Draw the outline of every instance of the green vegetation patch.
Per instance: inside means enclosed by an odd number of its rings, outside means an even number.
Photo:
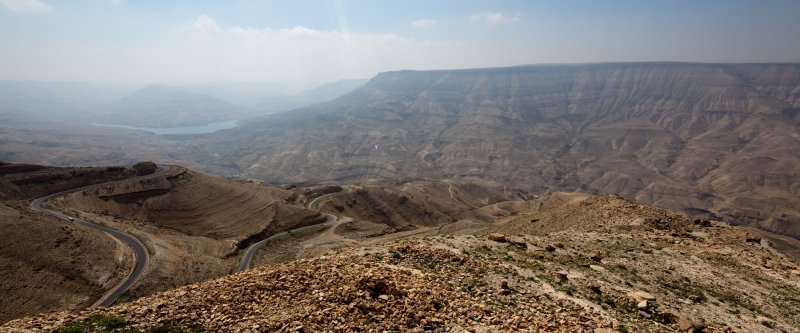
[[[81,321],[67,323],[53,331],[55,333],[100,333],[107,332],[130,333],[203,333],[208,331],[204,326],[195,324],[191,325],[184,325],[169,323],[160,324],[146,329],[126,328],[128,323],[124,318],[103,313],[95,313]]]
[[[187,326],[171,324],[159,324],[161,325],[154,326],[150,328],[144,332],[151,333],[203,333],[207,331],[202,325],[193,325]]]
[[[124,318],[104,313],[95,313],[81,321],[67,323],[56,329],[52,332],[61,333],[71,333],[94,332],[123,332],[122,328],[123,328],[128,324]],[[125,330],[126,333],[129,330]]]
[[[82,333],[87,332],[86,326],[84,324],[77,322],[73,322],[65,324],[55,330],[54,329],[54,333]]]
[[[126,325],[126,321],[123,317],[109,315],[104,313],[95,313],[86,319],[89,325],[95,327],[103,328],[107,330],[111,330],[124,327]]]

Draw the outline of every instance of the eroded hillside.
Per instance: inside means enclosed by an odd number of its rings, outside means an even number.
[[[101,232],[77,226],[45,214],[33,211],[30,207],[30,200],[47,194],[85,185],[137,176],[135,169],[121,167],[101,168],[57,168],[34,165],[0,163],[0,256],[0,291],[5,301],[0,304],[0,323],[11,319],[43,312],[82,308],[92,305],[102,294],[126,275],[130,267],[132,254],[129,249]]]
[[[167,171],[145,178],[105,185],[54,199],[51,204],[61,210],[72,211],[76,215],[125,231],[140,238],[147,247],[151,257],[147,273],[129,293],[128,297],[146,295],[189,283],[220,277],[234,272],[239,260],[238,253],[252,243],[275,233],[307,225],[317,224],[326,219],[320,213],[308,210],[297,204],[291,204],[293,192],[253,183],[228,180],[209,176],[180,167],[171,167]]]
[[[319,180],[400,179],[477,177],[533,191],[579,190],[595,193],[614,193],[661,207],[741,221],[790,235],[800,235],[800,139],[800,64],[761,64],[621,63],[613,64],[530,66],[489,69],[441,71],[404,71],[379,74],[365,86],[337,100],[265,119],[197,141],[191,153],[212,165],[234,165],[247,176],[282,183]]]
[[[187,286],[106,309],[44,315],[12,321],[1,328],[8,330],[48,330],[68,327],[102,331],[109,322],[128,330],[295,331],[454,331],[615,332],[638,331],[667,332],[798,332],[800,277],[797,262],[774,250],[770,242],[755,234],[714,221],[690,219],[612,196],[567,200],[563,197],[552,200],[550,209],[525,211],[495,222],[495,226],[475,235],[437,235],[343,248],[322,257],[269,266],[207,282]],[[565,224],[540,233],[538,226],[554,225]]]
[[[491,213],[481,211],[480,208],[500,202],[526,199],[529,194],[519,191],[511,191],[501,185],[478,181],[423,181],[419,180],[393,185],[378,183],[363,183],[351,185],[352,191],[344,195],[333,197],[321,204],[319,208],[355,219],[360,224],[367,222],[385,227],[381,233],[420,227],[436,227],[467,219],[488,222],[494,217]]]

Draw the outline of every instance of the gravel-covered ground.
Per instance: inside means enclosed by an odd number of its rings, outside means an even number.
[[[537,332],[797,332],[800,325],[800,272],[796,263],[776,252],[769,243],[755,234],[715,222],[690,220],[634,204],[617,197],[600,197],[538,213],[536,222],[520,218],[497,226],[498,230],[524,230],[512,223],[551,223],[549,217],[580,222],[579,215],[595,217],[597,212],[608,212],[587,231],[575,226],[545,234],[505,233],[424,237],[367,246],[343,248],[325,256],[258,268],[250,271],[183,287],[106,309],[57,313],[15,320],[0,328],[3,332],[46,331],[82,326],[86,331],[109,331],[110,326],[121,332],[151,331],[288,332],[382,332],[405,331],[494,332],[532,331]]]

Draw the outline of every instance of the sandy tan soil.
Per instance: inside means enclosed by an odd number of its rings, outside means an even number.
[[[253,242],[275,233],[301,226],[319,223],[324,217],[297,204],[290,203],[294,197],[292,192],[250,182],[234,181],[210,176],[175,166],[169,173],[131,182],[126,182],[73,194],[61,200],[54,200],[54,205],[67,209],[118,229],[124,230],[140,238],[150,250],[151,261],[144,276],[122,299],[131,299],[194,282],[207,280],[233,273],[239,259],[238,251]]]
[[[493,217],[483,213],[477,209],[484,206],[504,201],[525,199],[527,194],[523,192],[509,192],[502,186],[487,182],[477,181],[434,181],[421,180],[392,185],[377,183],[365,183],[353,186],[354,190],[348,194],[331,198],[320,205],[321,209],[353,218],[358,221],[375,223],[398,229],[410,226],[436,226],[467,218],[488,220]]]
[[[251,266],[254,267],[259,267],[281,263],[295,261],[303,249],[299,244],[307,240],[318,236],[323,230],[311,233],[306,233],[299,235],[291,235],[266,244],[260,249],[257,252],[253,259]]]
[[[0,304],[0,322],[27,315],[66,309],[77,309],[91,305],[101,294],[114,285],[127,274],[131,266],[132,254],[127,247],[101,232],[70,224],[65,221],[31,210],[29,204],[33,198],[70,188],[132,176],[136,173],[126,168],[58,168],[24,165],[0,164],[0,257],[0,293],[5,298]]]
[[[797,332],[800,318],[800,271],[797,263],[774,251],[771,245],[750,232],[713,221],[693,220],[609,196],[592,198],[538,212],[542,226],[563,219],[564,229],[538,233],[529,220],[508,220],[496,225],[497,230],[515,234],[426,236],[340,249],[322,257],[272,265],[158,294],[102,311],[125,319],[127,329],[173,328],[236,331],[439,331],[626,332],[637,331],[660,332]],[[66,325],[90,325],[87,318],[97,310],[54,314],[10,322],[1,328],[8,330],[26,328],[45,330]]]
[[[346,217],[344,218],[338,218],[336,222],[332,224],[317,236],[310,238],[299,243],[300,250],[296,255],[297,258],[307,258],[319,256],[333,249],[343,246],[351,245],[356,243],[356,241],[345,237],[335,233],[339,226],[346,223],[350,223],[354,220]]]
[[[613,196],[591,197],[581,193],[557,193],[540,197],[508,196],[480,186],[442,182],[411,182],[397,188],[369,184],[354,196],[331,197],[319,206],[342,217],[329,229],[291,236],[266,245],[255,258],[255,271],[227,276],[238,264],[237,248],[270,232],[314,222],[319,214],[299,206],[306,201],[295,192],[249,183],[217,179],[176,167],[174,173],[77,194],[55,203],[135,234],[147,244],[154,259],[149,272],[127,299],[140,298],[106,310],[125,319],[128,328],[143,330],[169,326],[186,329],[280,331],[360,330],[555,331],[618,332],[636,330],[673,332],[702,329],[708,332],[748,332],[797,331],[800,305],[800,267],[791,254],[797,252],[796,243],[707,220],[695,220]],[[391,215],[388,220],[350,220],[336,205],[364,201],[347,208],[367,216],[396,205],[459,213],[464,218],[444,220],[429,219],[408,227],[395,221],[414,221],[408,214]],[[0,328],[11,331],[24,328],[47,330],[67,324],[93,326],[87,316],[98,311],[86,310],[13,321]],[[271,217],[255,227],[256,215]],[[225,224],[225,214],[237,217]],[[184,285],[223,276],[216,280]]]
[[[81,308],[90,305],[107,289],[113,286],[119,279],[127,274],[132,257],[129,248],[100,232],[72,225],[62,220],[28,211],[24,202],[0,203],[0,244],[4,244],[0,250],[0,293],[5,298],[0,304],[0,322],[27,315],[58,310]]]

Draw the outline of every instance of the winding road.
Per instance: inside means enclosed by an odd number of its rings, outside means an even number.
[[[43,206],[45,202],[56,197],[62,196],[81,191],[111,184],[130,181],[145,177],[150,177],[170,171],[171,167],[159,167],[158,171],[152,174],[75,188],[47,195],[34,200],[31,204],[32,209],[76,224],[104,232],[128,245],[133,251],[135,256],[134,265],[129,275],[104,294],[94,303],[91,307],[107,307],[114,303],[118,297],[133,286],[141,277],[150,259],[148,250],[139,239],[123,231],[97,224],[68,215],[62,212],[49,209]],[[288,236],[294,233],[323,228],[337,222],[337,216],[329,213],[322,213],[328,218],[322,223],[297,228],[276,234],[251,245],[247,249],[238,267],[239,272],[247,270],[256,252],[267,243],[276,239]],[[308,209],[318,210],[319,204],[324,200],[330,197],[351,192],[350,188],[344,188],[340,191],[319,196],[308,203]]]
[[[257,251],[267,243],[271,241],[286,237],[294,233],[320,228],[328,226],[336,222],[338,217],[329,213],[321,213],[327,216],[326,221],[322,223],[296,228],[273,235],[249,246],[246,250],[238,267],[238,272],[242,272],[248,270],[253,257]],[[314,199],[307,205],[308,209],[314,210],[318,210],[319,205],[323,200],[333,196],[341,195],[351,192],[351,189],[344,187],[341,191],[327,194],[318,197]]]
[[[114,303],[119,296],[129,289],[132,285],[138,281],[145,269],[149,260],[149,254],[144,244],[135,237],[122,231],[83,220],[70,216],[61,212],[48,209],[42,206],[46,201],[56,197],[97,187],[106,186],[110,184],[129,181],[145,177],[149,177],[167,172],[173,168],[171,167],[164,168],[160,167],[158,171],[152,174],[86,186],[72,189],[51,194],[34,200],[31,204],[31,208],[36,211],[42,212],[71,222],[75,224],[87,227],[104,232],[130,246],[135,255],[135,263],[129,275],[123,280],[108,291],[95,302],[91,307],[107,307]]]

